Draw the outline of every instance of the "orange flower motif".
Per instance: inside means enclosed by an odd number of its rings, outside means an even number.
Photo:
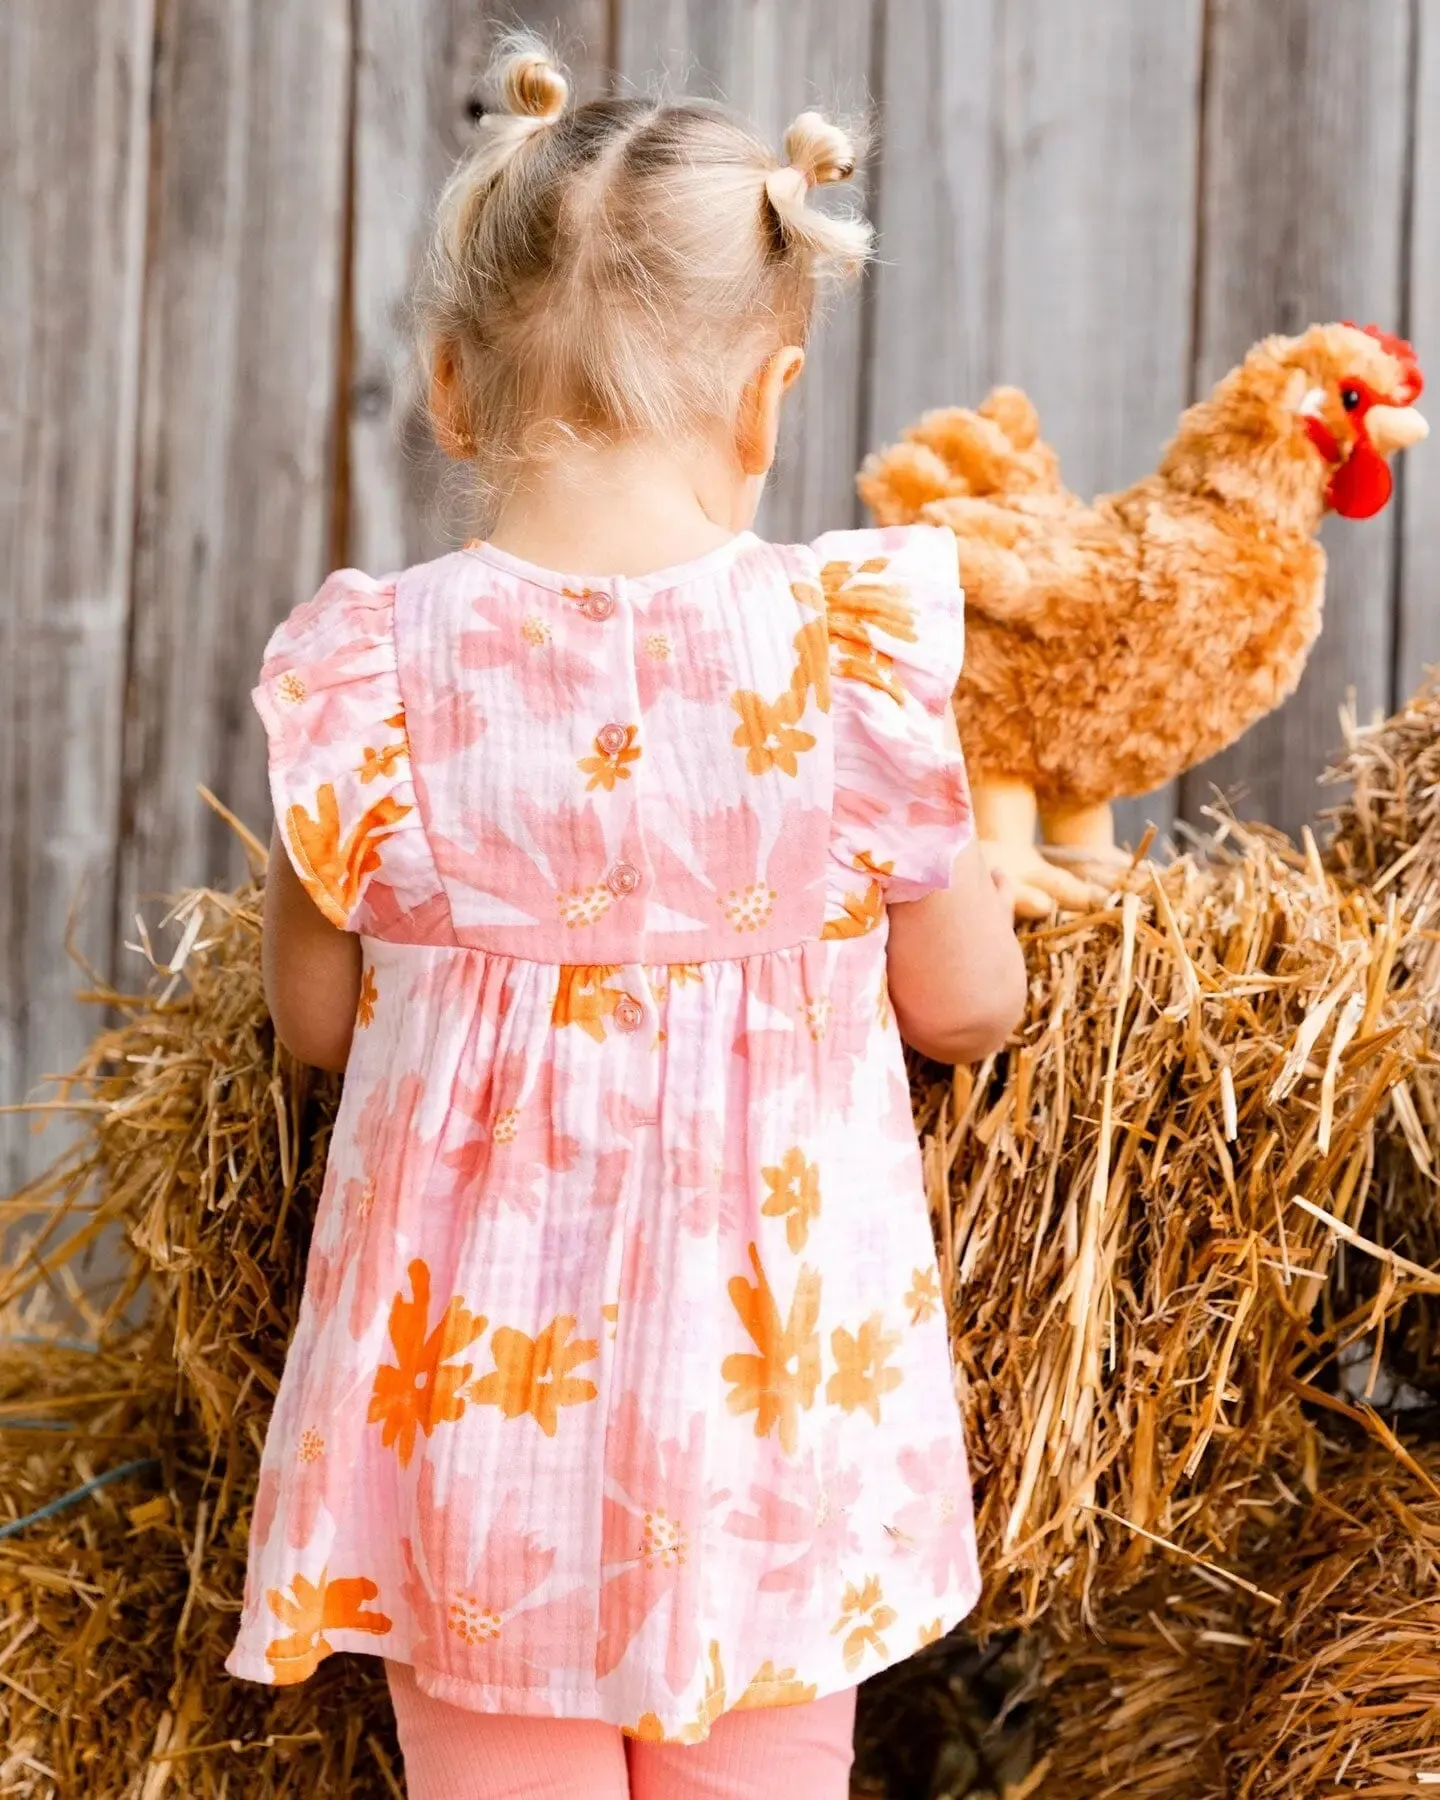
[[[770,1192],[761,1209],[764,1215],[786,1217],[787,1241],[791,1250],[798,1253],[806,1244],[810,1222],[819,1215],[821,1204],[818,1164],[808,1163],[800,1149],[796,1146],[786,1152],[779,1166],[762,1168],[761,1174]]]
[[[872,1576],[861,1585],[847,1584],[842,1600],[842,1616],[832,1630],[832,1636],[847,1631],[843,1646],[843,1655],[846,1669],[853,1672],[859,1668],[868,1646],[883,1660],[889,1655],[880,1633],[895,1623],[898,1616],[894,1609],[884,1603],[880,1579]]]
[[[797,662],[791,681],[791,691],[803,702],[808,691],[813,690],[819,710],[828,714],[831,702],[831,686],[829,636],[826,620],[822,617],[808,622],[797,634],[794,640]]]
[[[657,1743],[684,1742],[683,1738],[669,1738],[658,1715],[652,1711],[641,1716],[634,1725],[621,1727],[622,1736],[635,1741]]]
[[[472,1385],[467,1396],[477,1404],[498,1405],[506,1418],[533,1417],[547,1437],[555,1437],[560,1407],[579,1405],[597,1398],[595,1382],[573,1375],[573,1369],[598,1357],[599,1345],[593,1339],[566,1343],[577,1322],[571,1316],[558,1316],[533,1339],[510,1327],[500,1327],[492,1334],[491,1349],[497,1367]]]
[[[643,750],[634,743],[639,729],[633,724],[620,727],[605,726],[594,738],[595,754],[578,760],[577,767],[588,776],[586,791],[602,788],[612,792],[618,781],[630,779],[631,765],[640,759]]]
[[[798,772],[798,755],[814,747],[816,740],[812,734],[796,729],[796,723],[804,711],[805,697],[803,689],[798,695],[792,688],[772,704],[757,693],[744,689],[731,695],[731,704],[741,719],[732,737],[733,744],[747,750],[746,766],[751,775],[762,775],[775,767],[793,778]]]
[[[899,1334],[884,1332],[882,1315],[877,1312],[864,1322],[854,1336],[843,1327],[834,1329],[831,1341],[837,1367],[827,1383],[826,1396],[829,1403],[841,1407],[847,1414],[863,1408],[877,1425],[880,1420],[880,1398],[900,1385],[903,1378],[901,1371],[886,1366],[889,1358],[902,1342]]]
[[[903,703],[905,693],[894,671],[893,659],[875,646],[870,631],[878,629],[899,642],[916,643],[915,615],[901,586],[873,579],[887,569],[885,558],[874,558],[858,566],[837,561],[824,566],[821,577],[826,598],[829,637],[836,654],[835,673],[871,685]]]
[[[712,1640],[709,1651],[710,1667],[704,1696],[694,1721],[673,1735],[667,1735],[662,1722],[654,1712],[646,1713],[632,1726],[622,1727],[622,1736],[643,1742],[692,1745],[704,1741],[714,1723],[726,1710],[726,1691],[719,1644]]]
[[[358,1028],[367,1028],[373,1023],[378,996],[374,966],[365,966],[357,1006],[356,1023]]]
[[[606,1021],[615,1017],[623,1004],[632,1007],[639,1004],[622,989],[612,989],[604,984],[619,970],[615,966],[562,965],[559,970],[557,990],[552,1008],[552,1025],[556,1028],[576,1026],[597,1042],[604,1042]]]
[[[368,745],[364,747],[362,754],[362,764],[356,772],[364,785],[380,777],[392,774],[397,763],[408,754],[408,746],[404,741],[383,746],[378,750]]]
[[[905,1303],[910,1309],[912,1326],[932,1319],[938,1308],[940,1299],[937,1271],[933,1268],[918,1268],[912,1271],[913,1286],[905,1296]]]
[[[761,1665],[748,1685],[734,1703],[734,1711],[805,1704],[817,1697],[817,1685],[805,1683],[798,1678],[796,1669],[792,1667],[777,1670],[772,1661],[768,1660]]]
[[[391,1630],[392,1621],[381,1613],[363,1611],[364,1603],[378,1597],[377,1583],[363,1576],[329,1580],[326,1572],[321,1573],[318,1584],[297,1573],[291,1580],[289,1594],[273,1588],[267,1592],[268,1604],[278,1621],[291,1629],[289,1635],[271,1640],[265,1652],[277,1685],[287,1685],[306,1680],[333,1650],[323,1634],[327,1631],[346,1629],[381,1635]]]
[[[878,928],[884,915],[884,891],[879,881],[872,880],[862,893],[851,893],[844,896],[841,903],[843,910],[840,916],[824,923],[820,937],[829,940],[854,938],[866,935]]]
[[[822,1277],[804,1265],[799,1271],[787,1319],[783,1322],[756,1247],[752,1242],[748,1254],[756,1279],[754,1286],[741,1275],[731,1279],[728,1289],[732,1303],[759,1353],[733,1352],[722,1361],[721,1378],[733,1384],[726,1401],[732,1414],[756,1413],[755,1436],[764,1436],[777,1429],[783,1451],[794,1456],[798,1446],[798,1410],[812,1407],[820,1378],[820,1349],[817,1328]]]
[[[933,1643],[937,1642],[944,1634],[942,1620],[938,1618],[929,1624],[921,1626],[918,1633],[917,1649],[922,1649]]]
[[[286,833],[302,871],[302,883],[325,917],[343,928],[360,897],[366,878],[381,866],[380,846],[412,809],[385,795],[364,813],[347,836],[343,837],[335,787],[327,782],[316,793],[317,815],[313,820],[301,804],[291,805],[286,816]]]
[[[470,1313],[458,1295],[451,1298],[435,1328],[427,1330],[431,1293],[430,1270],[422,1259],[411,1262],[408,1272],[414,1298],[408,1301],[397,1293],[390,1310],[389,1333],[397,1361],[377,1368],[367,1422],[383,1424],[382,1446],[395,1445],[401,1466],[409,1465],[418,1428],[429,1438],[440,1423],[456,1421],[463,1413],[465,1402],[461,1390],[472,1374],[473,1364],[451,1362],[482,1335],[488,1321]]]

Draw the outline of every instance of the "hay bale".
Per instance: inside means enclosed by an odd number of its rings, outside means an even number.
[[[1140,872],[1120,905],[1027,934],[1031,987],[1027,1016],[1010,1048],[975,1072],[917,1082],[916,1095],[977,1483],[982,1565],[990,1574],[980,1625],[1033,1622],[1055,1605],[1081,1617],[1140,1578],[1159,1538],[1220,1563],[1235,1553],[1248,1506],[1268,1464],[1289,1457],[1305,1428],[1297,1388],[1326,1363],[1311,1323],[1342,1237],[1360,1216],[1393,1093],[1421,1060],[1424,1011],[1407,971],[1412,927],[1399,908],[1352,888],[1273,834],[1228,827],[1208,858]],[[1390,1307],[1410,1290],[1402,1278],[1386,1296]]]
[[[313,1695],[276,1695],[226,1678],[222,1670],[244,1542],[234,1516],[225,1524],[217,1504],[222,1483],[198,1456],[193,1424],[169,1414],[171,1382],[144,1340],[111,1351],[90,1353],[7,1345],[0,1355],[0,1698],[0,1793],[43,1800],[80,1795],[145,1800],[171,1795],[233,1793],[394,1797],[399,1763],[381,1683],[339,1658]]]
[[[1241,1695],[1246,1656],[1252,1645],[1250,1612],[1260,1603],[1221,1579],[1185,1566],[1152,1575],[1121,1600],[1110,1604],[1099,1632],[1082,1627],[1050,1641],[1045,1662],[1049,1739],[1044,1794],[1074,1800],[1229,1800],[1225,1737]]]
[[[1346,754],[1324,778],[1331,784],[1348,786],[1349,793],[1328,815],[1334,832],[1326,858],[1337,872],[1381,895],[1394,894],[1413,924],[1406,953],[1412,979],[1422,993],[1431,1021],[1430,1054],[1393,1096],[1400,1129],[1381,1143],[1362,1228],[1368,1236],[1405,1261],[1428,1268],[1440,1268],[1440,1066],[1436,1028],[1440,1023],[1440,938],[1434,933],[1440,904],[1440,674],[1432,672],[1415,696],[1393,717],[1363,728],[1346,718]],[[1366,1386],[1383,1394],[1385,1364],[1440,1403],[1440,1303],[1434,1295],[1416,1295],[1393,1312],[1385,1302],[1386,1269],[1371,1257],[1346,1262],[1338,1273],[1349,1307],[1380,1299]]]
[[[1298,1527],[1284,1562],[1278,1566],[1276,1626],[1252,1661],[1243,1708],[1228,1747],[1232,1800],[1312,1800],[1344,1794],[1407,1795],[1440,1782],[1440,1482],[1440,1462],[1432,1446],[1403,1461],[1375,1450],[1345,1458],[1329,1471]]]
[[[44,1298],[57,1298],[66,1323],[92,1329],[97,1348],[88,1356],[43,1343],[0,1351],[0,1498],[13,1521],[139,1460],[144,1466],[0,1541],[0,1600],[8,1633],[0,1642],[4,1792],[40,1796],[81,1794],[155,1800],[166,1794],[273,1796],[300,1793],[368,1800],[400,1795],[399,1760],[381,1667],[368,1659],[336,1658],[303,1687],[271,1691],[223,1674],[243,1586],[245,1550],[263,1433],[299,1305],[304,1263],[338,1085],[295,1066],[276,1045],[263,1002],[259,961],[259,892],[189,895],[172,921],[181,938],[174,956],[154,957],[155,986],[143,996],[93,995],[121,1013],[121,1024],[100,1033],[67,1089],[90,1122],[89,1137],[12,1205],[33,1220],[0,1288],[0,1318],[44,1331]],[[109,1233],[124,1243],[120,1272],[97,1285],[83,1265]],[[139,1330],[121,1323],[145,1301]]]

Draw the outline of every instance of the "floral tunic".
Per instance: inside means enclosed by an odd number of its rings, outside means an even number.
[[[636,579],[564,579],[479,544],[385,582],[339,573],[272,638],[255,699],[267,727],[276,812],[297,873],[326,917],[362,936],[363,990],[298,1323],[265,1447],[233,1674],[273,1684],[302,1681],[335,1649],[410,1662],[422,1691],[474,1710],[603,1718],[641,1735],[697,1740],[726,1708],[796,1703],[855,1683],[951,1627],[979,1589],[964,1449],[902,1053],[885,988],[886,904],[941,888],[971,829],[963,766],[940,729],[963,646],[955,542],[947,529],[835,532],[811,547],[772,547],[747,534],[693,564]]]

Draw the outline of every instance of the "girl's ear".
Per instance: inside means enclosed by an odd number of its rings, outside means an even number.
[[[458,364],[450,345],[442,345],[435,352],[429,396],[429,409],[436,441],[445,454],[455,460],[471,460],[477,455],[477,444],[465,416]]]
[[[772,467],[776,452],[783,398],[803,369],[806,354],[799,345],[787,345],[772,353],[759,368],[744,390],[737,419],[736,451],[741,470],[748,476],[764,476]]]

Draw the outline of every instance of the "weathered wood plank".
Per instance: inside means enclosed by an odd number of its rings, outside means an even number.
[[[1211,46],[1198,367],[1201,385],[1209,385],[1260,336],[1338,317],[1397,324],[1401,313],[1400,266],[1406,159],[1409,0],[1338,0],[1320,7],[1303,0],[1228,0],[1215,11]],[[1332,519],[1322,534],[1331,558],[1324,630],[1296,696],[1229,751],[1184,779],[1182,810],[1194,818],[1216,785],[1237,794],[1240,811],[1295,832],[1316,810],[1315,778],[1339,741],[1337,709],[1352,687],[1363,712],[1386,702],[1391,679],[1394,513],[1364,523]]]
[[[710,0],[623,0],[616,62],[623,82],[645,91],[660,77],[669,91],[719,95],[751,122],[779,153],[785,126],[804,107],[817,106],[835,116],[864,115],[869,93],[874,0],[786,0],[786,4],[717,6]],[[853,486],[861,431],[862,304],[858,284],[835,296],[811,343],[807,370],[789,405],[776,469],[762,508],[759,529],[780,540],[803,540],[858,518]],[[860,203],[866,198],[864,180],[856,184]]]
[[[195,796],[203,781],[261,831],[268,816],[260,732],[247,698],[272,623],[317,586],[329,557],[351,69],[349,0],[188,0],[165,9],[156,76],[150,268],[145,311],[134,605],[119,877],[121,931],[139,899],[185,883],[233,876],[242,862],[230,832]]]
[[[1129,483],[1152,467],[1188,397],[1203,0],[1093,0],[1083,8],[1058,0],[953,6],[940,0],[916,24],[917,7],[893,9],[886,41],[884,94],[885,148],[880,204],[883,237],[873,360],[872,437],[881,442],[928,405],[975,401],[997,379],[1024,386],[1035,401],[1070,486],[1084,497]],[[1168,791],[1121,808],[1121,833],[1137,838],[1147,819],[1168,826],[1174,803]]]
[[[1003,12],[1004,112],[1000,174],[999,303],[994,320],[1000,376],[1029,390],[1073,490],[1087,497],[1127,485],[1152,469],[1188,398],[1204,0],[1094,0],[1082,9],[1060,0],[1021,0]],[[1175,792],[1171,787],[1116,808],[1121,839],[1137,842],[1149,821],[1167,830],[1174,816]]]
[[[998,301],[994,247],[998,229],[998,157],[995,131],[996,83],[1001,64],[1000,0],[912,0],[911,5],[886,7],[877,79],[881,132],[875,211],[880,232],[879,263],[874,271],[865,450],[883,443],[928,406],[976,402],[998,375],[994,323]]]
[[[1439,430],[1436,397],[1440,384],[1440,0],[1416,0],[1418,29],[1413,76],[1413,150],[1408,327],[1433,384],[1422,409]],[[1440,443],[1440,437],[1402,459],[1401,570],[1393,702],[1398,703],[1415,689],[1425,668],[1440,660]]]
[[[496,29],[519,23],[538,31],[564,58],[581,99],[605,90],[610,53],[604,0],[481,8],[462,0],[433,0],[419,9],[397,7],[392,0],[360,0],[357,17],[353,242],[353,373],[348,392],[348,558],[374,574],[434,555],[468,535],[473,522],[472,495],[462,471],[446,463],[430,439],[408,305],[428,237],[433,200],[450,169],[469,144],[478,114],[478,85]]]
[[[102,972],[109,964],[118,785],[115,754],[122,698],[132,519],[132,467],[144,235],[153,0],[17,0],[0,11],[0,461],[0,966],[0,1103],[20,1100],[44,1073],[68,1068],[95,1023],[72,999],[82,977],[63,947],[68,912],[80,900],[76,947]],[[57,1147],[53,1133],[36,1141],[21,1119],[0,1117],[0,1192],[9,1192]]]

